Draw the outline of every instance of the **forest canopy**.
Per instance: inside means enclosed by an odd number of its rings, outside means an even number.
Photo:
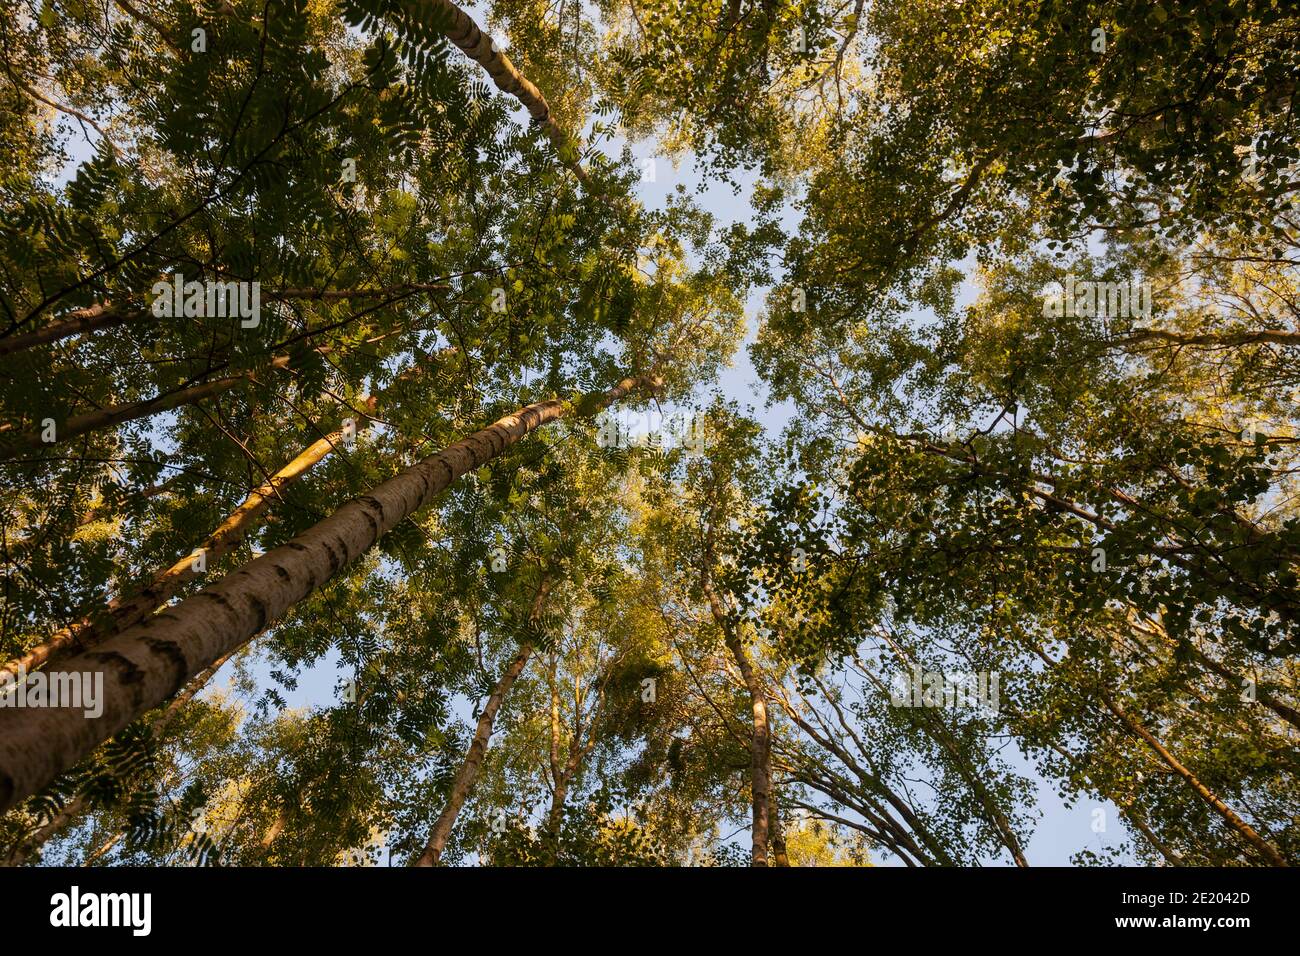
[[[16,0],[0,13],[0,860],[8,865],[1028,866],[1036,863],[1285,866],[1300,860],[1300,10],[1283,0],[546,0]],[[1061,808],[1083,808],[1085,823],[1065,832]]]

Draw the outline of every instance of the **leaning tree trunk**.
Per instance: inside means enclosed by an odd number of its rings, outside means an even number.
[[[101,302],[72,312],[32,332],[0,338],[0,357],[61,340],[79,334],[146,320],[153,316],[149,309],[118,308],[109,302]],[[301,289],[263,290],[262,297],[272,300],[291,300],[295,299],[332,301],[355,298],[382,298],[391,294],[402,297],[419,292],[448,291],[451,287],[444,283],[403,283],[389,288],[333,290]]]
[[[1107,694],[1099,691],[1102,702],[1133,734],[1145,742],[1173,772],[1183,779],[1198,796],[1219,815],[1249,844],[1273,866],[1289,866],[1288,861],[1275,846],[1263,837],[1180,761],[1152,734],[1138,721]]]
[[[13,335],[0,340],[0,357],[59,340],[81,333],[121,325],[149,314],[141,310],[119,310],[106,302],[75,311],[62,319],[48,324],[35,331],[21,335]]]
[[[24,838],[20,839],[7,856],[0,858],[0,866],[20,866],[47,841],[87,811],[90,803],[83,792],[73,798],[44,824]],[[150,728],[151,735],[155,741],[161,737],[181,710],[199,691],[203,689],[233,654],[219,659],[196,676],[181,694],[174,698],[154,721]],[[87,865],[108,848],[102,847],[99,851],[89,856],[83,865]]]
[[[505,53],[498,49],[490,36],[484,33],[472,17],[450,0],[406,0],[407,14],[419,18],[418,8],[432,7],[442,17],[445,25],[443,32],[448,40],[487,72],[496,87],[519,101],[551,142],[562,164],[571,170],[582,185],[612,211],[621,212],[620,206],[602,191],[592,188],[592,181],[580,161],[580,143],[558,124],[544,95],[534,83],[520,71]]]
[[[149,584],[131,597],[113,599],[99,617],[88,615],[58,631],[41,644],[0,667],[0,673],[30,672],[63,654],[86,650],[112,635],[145,620],[174,596],[181,586],[204,572],[194,569],[194,557],[203,552],[205,562],[218,560],[236,548],[283,490],[296,482],[336,448],[344,436],[341,429],[324,436],[311,445],[250,493],[245,499],[196,549],[156,575]],[[378,392],[358,399],[367,416],[376,410],[383,393]],[[424,367],[427,356],[397,378],[399,383]],[[443,355],[457,351],[453,346],[436,354]],[[368,416],[357,431],[370,425]]]
[[[439,863],[459,813],[474,787],[485,756],[497,713],[513,685],[524,669],[533,651],[533,645],[525,642],[504,670],[490,694],[478,719],[474,735],[463,762],[454,779],[445,806],[436,823],[424,849],[413,865],[419,867],[430,867]],[[529,612],[529,621],[536,625],[552,584],[551,576],[544,573]]]
[[[976,767],[966,759],[956,738],[941,717],[927,709],[923,709],[918,717],[919,728],[947,752],[959,774],[965,781],[987,815],[987,820],[996,832],[1018,867],[1029,867],[1028,861],[1019,838],[997,799],[985,784]],[[881,628],[878,632],[905,665],[911,667],[917,666],[915,660],[894,638],[889,630]],[[872,676],[873,683],[884,693],[887,689],[879,678]]]
[[[256,373],[250,371],[174,390],[151,399],[107,407],[68,418],[56,431],[53,442],[61,443],[75,437],[118,425],[147,418],[226,393],[253,380]],[[0,461],[12,459],[29,449],[41,449],[53,443],[45,441],[41,430],[17,434],[8,438],[0,446]],[[287,357],[278,357],[277,363],[287,364]]]
[[[174,696],[192,676],[284,616],[290,608],[325,584],[406,518],[429,503],[459,477],[485,464],[540,426],[564,416],[571,406],[568,401],[553,399],[525,407],[416,464],[344,506],[296,538],[250,562],[186,600],[63,664],[64,671],[103,673],[103,712],[97,720],[85,719],[82,710],[66,708],[0,708],[0,813],[42,788],[140,715]],[[605,394],[589,396],[580,405],[579,412],[593,414],[652,380],[627,378]]]
[[[149,584],[130,597],[115,599],[108,604],[105,620],[101,623],[91,614],[58,631],[45,641],[22,656],[0,667],[0,672],[18,673],[22,670],[30,672],[73,647],[88,648],[98,643],[104,634],[123,630],[141,622],[168,601],[181,586],[203,573],[194,567],[196,555],[202,552],[205,561],[216,561],[234,549],[282,490],[295,482],[333,450],[342,439],[342,431],[336,431],[315,442],[249,494],[195,550],[156,575]]]
[[[199,403],[255,382],[264,369],[282,370],[291,367],[293,362],[312,354],[327,355],[334,351],[333,346],[321,346],[273,356],[267,366],[247,370],[215,379],[178,388],[150,399],[110,406],[70,417],[57,427],[53,442],[46,442],[41,430],[2,436],[0,440],[0,461],[11,460],[26,449],[39,449],[83,435],[130,422],[146,419],[164,412]],[[0,432],[7,430],[7,426],[0,426]]]
[[[1173,754],[1150,730],[1102,688],[1098,687],[1096,693],[1102,704],[1126,729],[1131,735],[1143,741],[1172,772],[1183,780],[1198,798],[1217,814],[1272,866],[1290,866],[1289,862],[1276,847],[1262,836],[1243,818]],[[1060,667],[1060,662],[1053,659],[1039,648],[1033,647],[1035,654],[1050,667]]]
[[[771,744],[766,695],[761,682],[712,583],[709,571],[713,558],[712,542],[713,532],[710,526],[704,555],[701,584],[715,622],[722,631],[726,645],[734,658],[750,696],[752,705],[751,762],[752,841],[751,866],[768,867],[770,828],[771,760]]]
[[[554,119],[549,104],[539,89],[519,71],[507,55],[496,47],[491,37],[484,33],[471,16],[449,0],[408,0],[408,6],[432,7],[446,21],[445,36],[458,48],[487,72],[498,89],[516,98],[528,111],[532,120],[540,126],[555,147],[564,163],[574,169],[581,180],[586,181],[585,173],[576,161],[576,145]]]

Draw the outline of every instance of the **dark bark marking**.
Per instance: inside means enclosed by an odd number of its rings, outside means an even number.
[[[143,682],[145,673],[141,668],[128,658],[119,652],[113,651],[94,651],[85,655],[91,660],[101,662],[106,668],[110,666],[117,670],[119,674],[119,682],[125,685],[139,684]],[[143,638],[146,643],[155,641],[151,638]]]
[[[189,676],[189,667],[187,659],[176,642],[153,638],[144,638],[143,642],[155,656],[166,657],[176,671],[175,689],[179,690]]]

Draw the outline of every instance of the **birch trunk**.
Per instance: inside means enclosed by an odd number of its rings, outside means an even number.
[[[429,503],[459,477],[487,463],[535,429],[566,414],[570,403],[555,398],[531,405],[421,461],[344,506],[291,541],[250,562],[181,603],[120,634],[95,649],[65,661],[64,671],[103,673],[102,714],[98,719],[87,719],[82,708],[0,708],[0,813],[41,789],[130,722],[177,693],[191,677],[284,616],[297,603],[324,585],[406,518]],[[627,378],[606,393],[583,400],[581,412],[593,414],[652,380]]]
[[[751,859],[753,866],[767,866],[770,831],[770,796],[771,792],[770,735],[766,696],[744,649],[732,627],[724,631],[727,645],[735,660],[751,696],[753,725],[751,743],[752,850]]]
[[[780,867],[790,867],[783,823],[778,805],[774,795],[771,800],[771,824],[774,865]]]
[[[702,589],[709,603],[712,616],[723,634],[724,640],[736,663],[751,699],[752,708],[751,765],[752,837],[751,866],[767,867],[770,832],[771,749],[766,695],[760,681],[712,584],[709,569],[713,559],[712,541],[713,533],[710,526],[704,557],[704,566],[701,576]]]
[[[38,849],[53,836],[87,811],[89,802],[84,794],[79,794],[71,800],[47,822],[17,844],[6,857],[0,859],[0,866],[20,866]],[[229,659],[229,655],[219,659],[195,677],[181,694],[172,700],[150,728],[155,740],[161,737],[176,715],[212,678]],[[83,865],[87,865],[98,854],[92,854]],[[99,852],[107,851],[105,846]]]
[[[476,782],[489,742],[496,716],[505,698],[528,662],[533,650],[532,644],[525,643],[508,665],[492,690],[478,719],[475,732],[465,758],[453,781],[446,804],[434,827],[426,846],[414,864],[418,867],[431,867],[439,863],[457,818]],[[544,575],[530,609],[529,618],[534,623],[538,619],[552,585],[551,577]]]
[[[1109,696],[1103,692],[1100,696],[1106,707],[1136,736],[1145,742],[1175,774],[1182,778],[1200,798],[1227,822],[1230,827],[1274,866],[1289,866],[1288,862],[1276,848],[1266,840],[1179,760],[1152,734]]]
[[[148,585],[131,597],[110,601],[106,621],[99,625],[91,615],[54,633],[48,640],[0,668],[0,672],[18,673],[21,668],[30,672],[71,648],[86,649],[95,645],[103,636],[129,628],[145,620],[174,596],[179,588],[202,573],[194,569],[195,556],[201,551],[207,560],[215,561],[234,550],[269,507],[271,500],[279,495],[280,491],[298,480],[332,451],[342,439],[342,431],[335,431],[314,443],[249,494],[245,499],[195,550],[156,575]]]
[[[497,49],[491,37],[483,32],[471,16],[449,0],[407,0],[407,6],[429,5],[441,13],[450,25],[443,31],[448,40],[484,69],[499,90],[514,97],[523,105],[551,142],[561,162],[573,172],[583,187],[592,190],[591,180],[579,160],[580,144],[555,121],[545,96],[514,64],[505,53]],[[591,191],[608,207],[617,212],[619,207],[600,191]]]
[[[567,159],[566,147],[573,147],[569,137],[553,118],[549,105],[541,91],[525,76],[521,73],[506,54],[496,48],[490,36],[484,33],[471,16],[449,0],[418,0],[419,5],[431,6],[447,19],[449,26],[444,32],[449,41],[484,69],[499,90],[516,98],[528,111],[534,122],[538,124],[557,149],[566,165],[580,169],[575,161]],[[411,5],[416,5],[416,0],[411,0]]]
[[[1119,704],[1103,689],[1097,688],[1097,695],[1104,706],[1133,736],[1141,740],[1219,816],[1253,848],[1273,866],[1290,866],[1288,862],[1275,846],[1266,840],[1230,806],[1207,786],[1192,770],[1185,765],[1140,721]],[[1054,660],[1039,648],[1034,648],[1035,653],[1050,667],[1059,666],[1059,662]]]
[[[283,489],[296,482],[337,447],[343,436],[341,428],[319,439],[254,490],[196,549],[156,575],[149,585],[130,598],[117,598],[109,602],[106,621],[98,623],[89,615],[58,631],[42,644],[0,667],[0,672],[16,674],[23,668],[29,673],[62,654],[86,650],[105,638],[143,621],[172,598],[180,587],[203,572],[193,570],[194,558],[201,550],[207,559],[220,560],[242,541]],[[359,398],[366,417],[375,412],[383,392]],[[400,382],[421,370],[427,362],[427,358],[416,363],[395,381]],[[358,432],[369,426],[368,417],[359,425]],[[453,347],[437,353],[444,355],[458,351]]]

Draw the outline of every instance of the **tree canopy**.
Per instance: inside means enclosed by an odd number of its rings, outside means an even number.
[[[1290,866],[1300,853],[1300,14],[1282,0],[603,0],[590,4],[517,0],[18,0],[0,13],[0,853],[5,864],[680,866],[1029,866],[1051,817],[1042,792],[1092,821],[1054,840],[1076,864]],[[647,199],[656,162],[680,170],[663,199]],[[747,368],[761,407],[735,383]]]

